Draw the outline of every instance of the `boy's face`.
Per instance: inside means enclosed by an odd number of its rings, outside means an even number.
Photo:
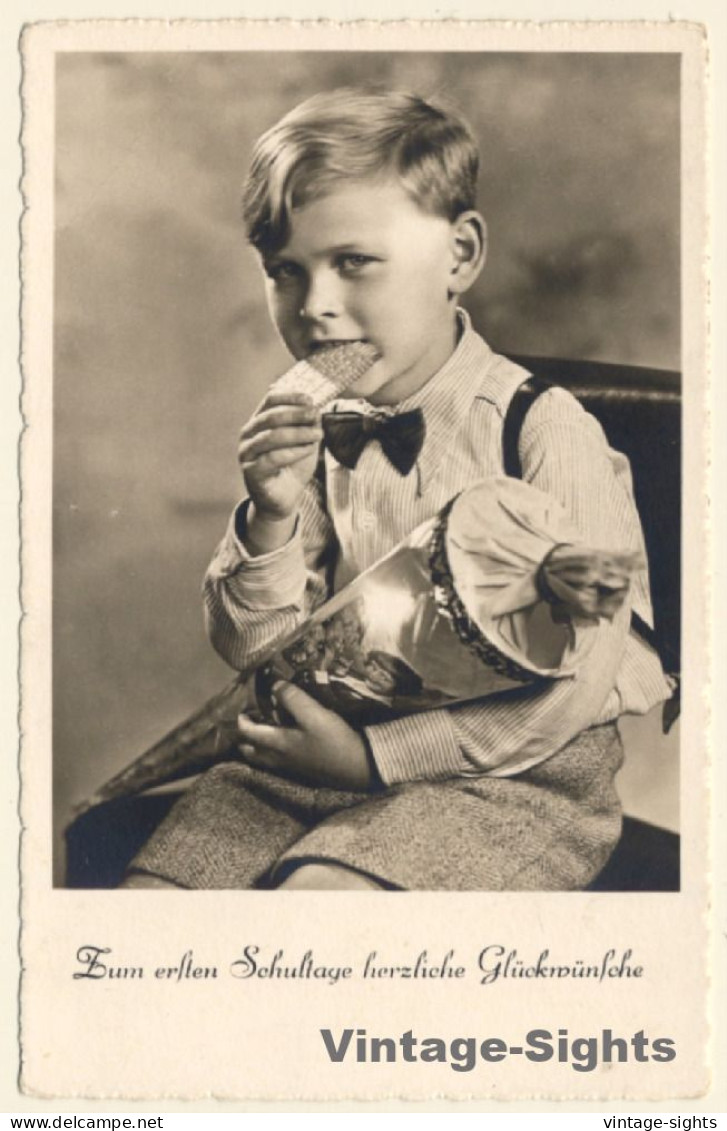
[[[369,658],[365,663],[365,678],[366,682],[371,689],[380,694],[394,694],[396,687],[396,678],[382,666],[373,658]]]
[[[364,340],[376,346],[381,358],[343,395],[368,398],[375,403],[396,403],[421,387],[445,362],[455,346],[455,294],[449,289],[461,258],[454,226],[446,219],[423,212],[398,183],[388,180],[344,183],[293,212],[290,237],[284,249],[264,258],[270,313],[286,345],[296,359],[304,358],[322,342]]]

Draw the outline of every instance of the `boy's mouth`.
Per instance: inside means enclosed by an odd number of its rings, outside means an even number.
[[[326,350],[348,345],[359,344],[368,344],[367,339],[315,339],[310,342],[309,349],[310,353]]]
[[[371,343],[359,339],[331,340],[325,341],[318,340],[318,348],[307,354],[307,362],[303,363],[315,370],[340,394],[355,384],[380,357],[379,353]]]

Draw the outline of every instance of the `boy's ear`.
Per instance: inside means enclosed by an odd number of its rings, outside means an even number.
[[[483,217],[476,211],[470,210],[460,214],[452,225],[452,240],[453,262],[450,272],[449,285],[450,297],[464,293],[475,281],[483,269],[487,252],[487,228]]]

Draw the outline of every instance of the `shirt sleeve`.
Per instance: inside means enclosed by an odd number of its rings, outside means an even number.
[[[329,568],[335,554],[335,537],[331,521],[322,505],[322,490],[317,480],[311,480],[304,493],[294,533],[286,544],[273,552],[256,556],[249,555],[242,539],[249,503],[246,499],[233,512],[223,539],[217,548],[204,579],[203,592],[206,627],[211,641],[217,652],[236,670],[253,667],[269,645],[303,621],[327,596]]]
[[[600,718],[604,703],[615,686],[629,631],[631,604],[628,599],[612,622],[600,621],[595,642],[573,678],[559,680],[543,689],[519,689],[449,708],[432,711],[365,728],[380,777],[388,784],[410,780],[481,774],[508,775],[544,760]],[[524,479],[561,502],[585,544],[597,549],[643,550],[643,539],[631,489],[630,472],[626,458],[612,451],[598,422],[564,389],[551,389],[537,400],[526,419],[519,445]],[[632,584],[634,590],[643,578]]]

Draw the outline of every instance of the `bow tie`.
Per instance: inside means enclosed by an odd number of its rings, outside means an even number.
[[[367,443],[372,440],[378,440],[386,457],[403,477],[410,472],[422,447],[425,434],[425,422],[421,408],[397,415],[374,414],[366,415],[355,412],[328,413],[323,415],[322,422],[325,444],[338,462],[350,469],[354,469]]]

